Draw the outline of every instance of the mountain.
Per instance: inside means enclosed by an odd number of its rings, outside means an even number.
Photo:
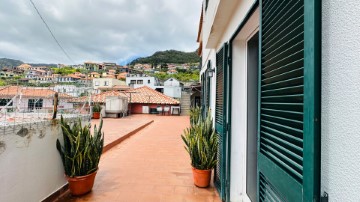
[[[23,64],[23,62],[19,60],[10,59],[6,58],[0,58],[0,68],[7,67],[19,66],[19,65]]]
[[[24,62],[19,60],[4,58],[0,58],[0,69],[6,67],[14,67],[18,66],[22,64],[24,64]],[[44,66],[49,67],[55,67],[58,65],[54,64],[50,64],[36,63],[30,63],[28,64],[34,67]]]
[[[197,55],[197,51],[191,52],[185,52],[173,50],[167,50],[165,51],[161,51],[155,52],[152,56],[146,57],[142,57],[134,60],[129,64],[134,64],[138,63],[143,64],[152,64],[156,65],[166,63],[174,63],[178,64],[191,63],[196,63],[200,61],[200,57]]]
[[[52,64],[38,63],[30,63],[28,64],[34,67],[57,67],[57,64]]]

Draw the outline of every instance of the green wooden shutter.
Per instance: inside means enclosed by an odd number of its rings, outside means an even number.
[[[227,122],[226,117],[226,109],[227,81],[226,82],[227,75],[227,45],[225,44],[219,51],[216,55],[216,91],[215,114],[215,129],[218,136],[219,142],[219,148],[217,156],[218,162],[216,167],[214,170],[214,183],[220,195],[221,199],[225,200],[226,190],[226,157],[227,153],[226,134],[227,136],[226,125]]]
[[[316,0],[290,0],[286,1],[272,0],[261,0],[260,4],[261,12],[260,35],[260,53],[259,110],[259,132],[258,159],[259,201],[319,201],[319,161],[320,146],[319,141],[320,137],[319,126],[320,95],[319,91],[320,73],[320,2]]]

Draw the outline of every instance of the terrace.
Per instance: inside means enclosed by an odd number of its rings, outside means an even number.
[[[6,147],[0,146],[0,154],[2,161],[0,168],[1,177],[0,201],[28,201],[37,201],[41,200],[50,201],[176,201],[221,201],[212,183],[209,188],[203,189],[197,188],[193,184],[190,160],[184,148],[180,135],[185,127],[189,125],[189,116],[134,115],[118,119],[104,118],[105,145],[104,154],[100,162],[99,169],[92,192],[81,197],[73,197],[68,192],[59,155],[55,147],[55,141],[61,132],[50,123],[41,127],[29,129],[28,134],[22,137],[18,135],[0,136],[1,143],[7,143]],[[92,120],[91,124],[98,124],[99,120]],[[22,129],[14,128],[15,132]],[[88,122],[83,118],[84,123]]]

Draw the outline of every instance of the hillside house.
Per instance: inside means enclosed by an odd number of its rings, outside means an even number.
[[[93,81],[93,85],[94,93],[96,93],[96,94],[101,92],[101,90],[105,90],[113,88],[113,87],[119,85],[124,86],[127,84],[123,81],[112,78],[94,78]]]
[[[145,75],[137,74],[128,74],[126,78],[126,85],[130,86],[131,87],[136,88],[144,86],[147,86],[153,89],[156,89],[156,86],[160,86],[160,84],[159,80],[155,77],[150,77]]]
[[[0,89],[0,106],[6,106],[11,107],[17,109],[21,112],[28,112],[44,110],[53,110],[53,102],[55,91],[45,88],[26,87],[18,86],[9,86],[4,88]],[[73,109],[73,104],[67,101],[72,98],[69,94],[59,93],[59,100],[58,109]]]

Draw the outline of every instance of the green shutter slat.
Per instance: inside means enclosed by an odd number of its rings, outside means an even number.
[[[280,0],[276,0],[275,2],[275,0],[270,3],[272,3],[271,6],[266,6],[268,7],[264,6],[267,8],[263,8],[263,16],[269,16],[267,17],[268,19],[270,14],[270,17],[274,15],[275,14],[276,14],[277,9],[279,9],[283,4],[287,2],[287,1]],[[265,19],[264,22],[266,19],[265,17]]]
[[[303,112],[294,111],[284,110],[280,110],[265,108],[261,108],[262,112],[260,113],[269,113],[273,115],[280,116],[286,118],[290,118],[298,120],[302,120],[300,121],[303,122]]]
[[[321,38],[318,33],[321,28],[321,2],[311,0],[290,0],[286,1],[276,0],[260,0],[260,23],[259,90],[259,119],[258,128],[259,132],[258,155],[258,176],[259,182],[258,201],[319,201],[319,166],[319,153],[316,145],[320,145],[319,130],[319,120],[314,117],[319,117],[319,103],[320,82],[320,56]]]
[[[303,139],[296,136],[294,136],[290,134],[279,130],[274,128],[272,128],[266,125],[261,125],[261,128],[266,129],[263,132],[265,133],[266,132],[270,134],[271,131],[272,134],[276,134],[276,136],[278,136],[282,138],[284,138],[284,140],[290,140],[295,142],[299,144],[301,144],[303,141]]]
[[[277,142],[281,144],[285,147],[291,149],[291,151],[295,152],[296,153],[301,153],[303,152],[303,148],[298,146],[291,142],[291,140],[288,140],[284,138],[277,137],[269,133],[265,132],[260,132],[264,135],[262,136],[265,137],[269,139],[273,139],[272,140]]]
[[[283,66],[273,69],[269,71],[262,71],[262,75],[265,79],[266,78],[270,77],[275,76],[278,74],[285,73],[283,72],[291,71],[295,69],[302,68],[303,66],[303,59],[300,59],[293,62]]]
[[[276,46],[274,45],[263,51],[263,58],[267,60],[269,57],[273,57],[276,53],[281,52],[286,49],[293,44],[299,41],[302,41],[303,39],[303,31],[299,32],[301,33],[294,33],[296,34],[283,43],[276,45]]]
[[[303,58],[303,49],[299,50],[298,50],[287,56],[269,65],[265,65],[263,62],[264,68],[263,70],[273,69],[275,67],[283,66],[289,63],[293,62],[302,58]]]
[[[259,201],[272,201],[276,202],[283,201],[278,193],[277,194],[269,183],[262,174],[259,179],[260,189],[261,200]]]
[[[286,81],[290,79],[304,78],[303,77],[303,67],[299,67],[301,68],[298,68],[275,75],[268,77],[263,76],[265,77],[262,80],[262,88],[267,87],[269,83],[270,84],[273,84],[280,81]]]
[[[264,94],[264,96],[275,95],[281,95],[294,94],[298,94],[303,92],[303,85],[296,85],[298,86],[293,86],[278,88],[266,90],[263,90],[260,92]]]
[[[302,47],[303,49],[303,42],[305,41],[298,41],[297,43],[287,48],[281,52],[275,54],[268,58],[264,57],[264,65],[272,64],[274,60],[275,61],[279,61],[278,60],[285,57],[289,55],[289,53],[293,53],[293,52],[301,50]],[[271,55],[266,55],[269,56]]]
[[[290,166],[289,167],[289,163],[285,162],[276,156],[266,150],[262,148],[260,150],[262,153],[264,155],[275,163],[286,172],[291,176],[295,178],[296,180],[301,182],[302,178],[301,174],[300,174]]]
[[[293,158],[301,162],[303,161],[302,155],[300,152],[300,154],[295,152],[290,149],[288,149],[282,145],[278,144],[275,142],[269,139],[264,136],[263,138],[262,136],[262,140],[263,140],[268,143],[270,144],[279,150],[281,150],[291,157],[292,158]]]
[[[290,119],[282,117],[277,116],[269,115],[265,113],[263,113],[260,115],[266,119],[273,120],[280,120],[285,123],[287,123],[287,125],[292,125],[294,127],[298,128],[302,128],[302,121],[299,121],[294,119]]]
[[[300,164],[293,159],[295,159],[299,160],[297,158],[291,155],[288,155],[292,158],[290,158],[283,153],[285,152],[280,152],[277,150],[287,151],[289,151],[285,149],[280,147],[281,148],[276,147],[279,145],[270,144],[272,145],[270,147],[268,143],[267,145],[267,141],[263,141],[266,139],[262,137],[263,143],[262,142],[263,149],[267,155],[269,153],[274,156],[281,160],[285,165],[286,163],[286,167],[290,168],[291,172],[292,172],[296,175],[301,179],[302,179],[302,176],[301,176],[303,168],[302,165],[302,160],[300,160]]]
[[[216,88],[215,111],[215,130],[218,136],[219,143],[219,147],[217,155],[217,164],[214,170],[214,184],[218,191],[221,199],[223,200],[225,199],[226,191],[225,183],[226,179],[226,156],[227,152],[226,135],[227,131],[226,130],[226,89],[227,91],[226,78],[225,80],[227,74],[226,69],[227,46],[226,44],[216,53]]]
[[[278,11],[276,16],[270,21],[268,22],[264,22],[263,32],[264,36],[268,35],[270,31],[274,32],[277,30],[282,30],[283,26],[288,22],[291,22],[296,19],[299,15],[303,14],[303,6],[299,7],[300,3],[300,1],[294,2],[289,0],[287,5],[283,7],[278,7],[282,9]]]
[[[264,44],[263,48],[262,46],[262,51],[264,51],[264,53],[271,51],[277,48],[281,45],[287,42],[296,37],[297,37],[298,34],[304,34],[302,33],[304,30],[304,24],[300,24],[292,30],[288,32],[283,36],[278,39],[278,40],[271,43]]]
[[[287,86],[290,85],[294,86],[302,84],[303,82],[304,77],[303,76],[295,77],[298,75],[294,75],[296,76],[292,78],[290,77],[289,79],[285,78],[286,79],[279,77],[273,77],[274,80],[270,82],[266,82],[266,84],[262,85],[262,88],[265,90],[273,88],[282,88]],[[275,79],[278,78],[278,80]],[[293,73],[295,72],[290,72]],[[289,74],[288,72],[287,74]],[[301,69],[300,70],[301,72]],[[281,80],[282,79],[284,80]]]
[[[277,32],[275,36],[270,36],[272,35],[265,36],[267,37],[267,41],[268,42],[264,43],[265,48],[267,44],[275,43],[280,40],[283,39],[284,36],[288,36],[285,34],[289,32],[286,31],[293,30],[299,31],[303,29],[300,28],[303,28],[302,23],[299,23],[303,21],[304,16],[302,15],[295,20],[296,21],[290,22],[292,23],[286,26],[288,27],[283,28],[281,31]]]

